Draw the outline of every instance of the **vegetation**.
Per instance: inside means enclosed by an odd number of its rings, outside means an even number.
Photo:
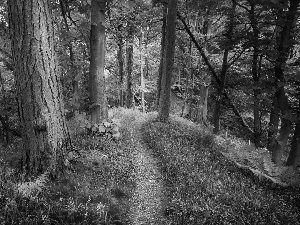
[[[60,0],[56,1],[40,0],[24,1],[0,1],[0,224],[216,224],[299,224],[300,139],[299,24],[299,0],[201,0],[125,0]]]
[[[110,137],[89,134],[87,129],[74,137],[74,146],[78,151],[78,155],[68,155],[71,166],[63,179],[54,182],[48,179],[47,174],[43,174],[29,182],[20,174],[16,171],[14,163],[20,154],[20,148],[16,145],[8,146],[5,151],[1,149],[1,179],[0,222],[6,224],[130,224],[132,201],[136,188],[140,181],[134,159],[136,152],[148,151],[156,160],[158,169],[161,173],[161,178],[163,186],[162,206],[166,224],[243,224],[300,224],[299,205],[299,187],[282,187],[266,179],[261,179],[252,173],[248,169],[240,168],[232,161],[220,153],[229,151],[225,149],[249,144],[237,139],[226,138],[227,143],[218,144],[215,139],[223,138],[214,136],[208,129],[173,115],[167,124],[156,121],[157,113],[145,114],[138,111],[120,109],[110,110],[110,117],[120,122],[121,137],[117,140]],[[245,161],[248,157],[244,156],[240,161]],[[147,198],[142,200],[148,202],[152,200]]]

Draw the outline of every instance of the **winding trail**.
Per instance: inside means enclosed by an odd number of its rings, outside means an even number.
[[[137,120],[133,129],[132,136],[132,141],[134,141],[136,145],[134,152],[132,153],[134,158],[133,163],[135,166],[135,175],[137,184],[135,192],[131,200],[131,216],[133,225],[154,224],[160,225],[161,224],[168,224],[162,213],[163,211],[162,203],[163,197],[163,189],[162,178],[158,168],[156,160],[151,156],[151,150],[146,147],[142,140],[140,132],[141,122]]]

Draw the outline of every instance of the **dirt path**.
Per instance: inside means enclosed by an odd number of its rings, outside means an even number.
[[[137,120],[136,126],[132,134],[133,138],[137,145],[133,154],[134,159],[134,163],[133,163],[136,167],[135,174],[137,182],[136,189],[131,201],[132,201],[131,213],[132,223],[133,225],[137,225],[148,224],[146,225],[155,224],[159,225],[162,224],[167,224],[167,220],[163,217],[162,212],[163,187],[161,175],[158,168],[155,159],[151,155],[151,150],[147,149],[143,143],[142,144],[141,134],[139,134],[140,124]]]

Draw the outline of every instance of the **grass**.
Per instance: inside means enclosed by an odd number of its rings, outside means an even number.
[[[162,176],[164,215],[169,222],[163,224],[300,224],[300,203],[299,191],[294,188],[283,188],[268,181],[259,179],[245,168],[239,168],[221,153],[234,149],[242,150],[243,145],[237,145],[238,140],[216,139],[207,128],[200,127],[189,121],[176,117],[172,117],[169,123],[165,124],[155,121],[156,113],[143,114],[137,111],[122,109],[115,109],[110,111],[110,117],[117,118],[121,124],[120,131],[122,136],[119,140],[89,135],[76,128],[76,123],[72,124],[81,134],[74,134],[73,143],[76,149],[81,155],[72,159],[72,170],[67,171],[66,176],[54,182],[46,179],[41,176],[36,178],[28,185],[21,174],[16,170],[20,156],[20,141],[16,140],[10,145],[0,149],[0,224],[131,224],[131,202],[138,184],[137,171],[133,155],[137,152],[149,151],[155,160]],[[134,125],[136,121],[143,126],[139,129]]]
[[[72,160],[72,170],[67,171],[64,177],[54,182],[50,181],[46,183],[39,183],[40,177],[32,181],[33,186],[41,189],[28,195],[18,192],[18,187],[22,187],[28,191],[28,186],[16,169],[18,165],[14,163],[20,159],[20,145],[13,144],[8,148],[0,148],[0,224],[128,224],[129,199],[136,186],[134,166],[132,164],[132,157],[131,152],[136,147],[132,137],[132,124],[135,119],[137,112],[117,110],[111,112],[112,116],[117,117],[122,124],[120,130],[122,137],[118,140],[114,140],[110,138],[88,135],[80,129],[81,133],[73,136],[73,144],[76,150],[80,152],[81,156]]]
[[[288,188],[284,188],[267,181],[261,181],[254,175],[246,169],[240,169],[236,165],[220,153],[227,147],[216,144],[214,136],[203,128],[190,123],[184,120],[173,117],[168,124],[163,124],[154,120],[146,123],[142,128],[144,140],[153,151],[153,156],[160,160],[160,168],[164,176],[166,192],[168,194],[165,204],[165,215],[172,221],[171,224],[300,224],[300,203],[299,189]]]

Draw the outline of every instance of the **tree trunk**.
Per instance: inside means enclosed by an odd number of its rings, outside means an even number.
[[[200,85],[200,90],[198,102],[197,107],[197,122],[200,123],[207,124],[207,108],[208,90],[209,86],[203,85],[204,84]]]
[[[170,103],[170,97],[171,85],[173,70],[174,57],[175,43],[176,25],[177,5],[177,0],[168,0],[168,10],[166,26],[166,43],[164,55],[163,66],[163,70],[161,84],[161,93],[159,105],[159,112],[158,117],[161,122],[165,122],[169,119]]]
[[[61,89],[59,82],[58,70],[54,46],[54,33],[53,22],[49,4],[50,2],[46,0],[38,0],[26,1],[16,0],[14,1],[8,1],[8,7],[10,27],[10,32],[12,43],[12,51],[14,63],[14,69],[18,99],[18,103],[22,133],[23,145],[23,150],[22,167],[26,170],[28,174],[37,174],[47,170],[54,178],[64,172],[64,160],[70,141],[65,121]]]
[[[106,95],[105,90],[105,77],[104,73],[105,63],[105,25],[104,27],[105,20],[106,0],[92,0],[91,5],[91,19],[90,50],[90,97],[91,105],[90,103],[91,117],[91,124],[97,124],[108,117],[108,112]]]
[[[133,59],[133,50],[134,32],[133,28],[134,30],[133,24],[130,22],[128,26],[128,33],[126,50],[127,68],[127,95],[126,104],[127,108],[132,108],[134,104],[132,103],[134,102],[133,99],[134,98],[133,94],[132,85],[132,81]]]
[[[220,131],[220,125],[221,107],[223,100],[223,93],[225,89],[225,84],[226,76],[228,68],[227,61],[228,63],[228,57],[231,46],[229,46],[229,45],[225,47],[223,58],[222,67],[220,75],[220,80],[221,82],[218,89],[218,96],[217,94],[215,109],[213,119],[214,117],[214,127],[213,131],[215,135],[216,134]],[[236,3],[234,0],[232,3],[232,7],[230,12],[229,19],[228,30],[226,36],[228,43],[232,38],[232,37],[234,29],[234,19],[235,15]]]
[[[161,92],[161,84],[163,69],[164,63],[163,59],[164,60],[165,49],[166,35],[166,26],[167,10],[168,10],[166,5],[164,5],[163,14],[163,21],[161,35],[162,35],[161,40],[161,45],[160,62],[158,74],[157,87],[157,107],[159,107],[159,104]]]
[[[286,97],[284,86],[285,86],[284,71],[284,67],[286,63],[291,46],[292,38],[292,31],[295,24],[296,15],[299,2],[298,0],[291,0],[288,12],[280,10],[282,17],[278,19],[278,23],[278,27],[280,31],[277,36],[277,50],[278,54],[275,63],[274,71],[275,75],[275,81],[273,85],[276,89],[273,99],[273,108],[271,113],[270,124],[272,118],[276,123],[276,113],[278,112],[281,119],[281,124],[280,133],[277,139],[276,137],[276,133],[268,132],[271,133],[268,145],[271,148],[267,149],[271,152],[273,162],[278,165],[282,165],[281,158],[282,154],[287,144],[288,139],[291,129],[291,121],[288,119],[291,117],[290,108],[287,96]],[[284,24],[282,27],[281,20],[284,19]]]
[[[123,91],[124,77],[124,67],[123,50],[123,39],[120,35],[118,43],[118,51],[117,56],[118,60],[119,74],[119,105],[120,107],[124,107],[124,99],[123,95],[124,95]],[[120,29],[121,29],[119,26],[119,32],[121,32]]]
[[[253,104],[254,126],[254,139],[255,147],[258,148],[260,147],[261,131],[261,123],[260,118],[259,103],[260,105],[259,96],[260,92],[259,87],[259,81],[260,77],[259,68],[259,46],[257,46],[259,42],[259,33],[258,24],[255,13],[255,5],[251,2],[250,1],[251,8],[249,12],[249,18],[251,22],[251,26],[253,30],[253,35],[252,40],[253,44],[252,69],[252,77],[254,82],[253,89],[253,96],[254,100]]]
[[[295,169],[300,163],[300,125],[299,120],[296,124],[296,125],[293,138],[292,140],[290,153],[287,160],[286,165],[287,166],[291,166]],[[297,114],[300,115],[300,113]]]
[[[143,36],[144,34],[142,26],[141,28],[141,35],[139,43],[140,53],[140,75],[141,89],[140,93],[141,91],[141,102],[142,112],[145,113],[145,109],[144,92],[145,86],[144,82],[143,67],[143,54],[142,50],[143,44],[142,45],[143,41]]]

